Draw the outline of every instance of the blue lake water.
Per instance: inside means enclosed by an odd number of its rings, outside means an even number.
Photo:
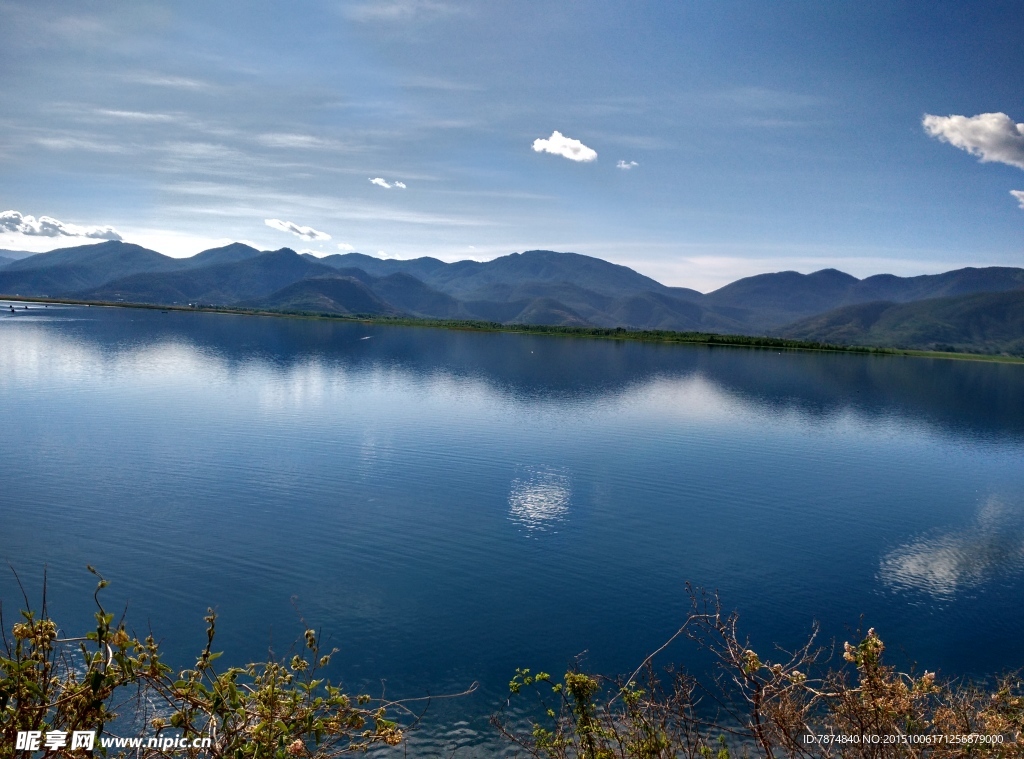
[[[663,345],[191,313],[53,306],[0,315],[0,558],[14,565],[30,593],[38,594],[46,564],[51,613],[71,626],[89,621],[92,563],[113,583],[106,598],[141,631],[150,625],[181,665],[203,645],[203,613],[218,609],[220,646],[236,661],[285,652],[306,626],[320,627],[340,649],[331,673],[351,685],[403,696],[458,691],[479,680],[473,696],[435,705],[411,746],[421,754],[468,756],[491,750],[487,716],[502,704],[516,666],[560,670],[583,650],[592,670],[628,672],[678,628],[687,610],[684,582],[718,590],[760,649],[800,644],[818,620],[826,639],[848,640],[860,624],[877,627],[895,660],[952,674],[984,675],[1024,664],[1024,365]],[[7,614],[21,602],[13,574],[2,569],[0,593]]]

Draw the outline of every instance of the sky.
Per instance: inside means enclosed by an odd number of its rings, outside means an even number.
[[[1024,266],[1024,9],[1020,2],[870,2],[588,1],[332,0],[0,2],[0,213],[0,248],[38,251],[117,238],[179,257],[238,239],[268,250],[286,246],[323,255],[354,250],[379,257],[485,260],[530,248],[579,252],[623,264],[668,284],[710,290],[743,276],[769,271],[838,268],[860,277],[883,272],[912,276],[966,266]]]

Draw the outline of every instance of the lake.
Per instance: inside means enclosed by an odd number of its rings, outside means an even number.
[[[1024,664],[1024,365],[900,357],[681,346],[154,310],[33,306],[0,314],[0,555],[37,599],[46,567],[51,613],[69,627],[89,625],[94,564],[112,583],[105,598],[142,632],[150,625],[179,665],[202,648],[206,607],[219,611],[219,645],[233,662],[285,653],[308,625],[321,629],[340,650],[330,671],[349,685],[395,696],[439,694],[482,684],[474,695],[434,705],[410,746],[421,755],[484,756],[494,738],[486,718],[502,704],[516,666],[560,671],[583,651],[590,669],[612,674],[630,671],[679,627],[688,609],[684,583],[718,590],[759,649],[800,644],[819,621],[825,640],[851,640],[860,625],[877,627],[895,663],[978,677]],[[0,570],[0,596],[9,615],[21,601],[13,573]]]

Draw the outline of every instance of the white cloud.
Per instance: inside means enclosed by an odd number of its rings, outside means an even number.
[[[381,187],[387,189],[391,189],[391,185],[381,177],[377,177],[375,178],[368,178],[372,185],[373,184]]]
[[[631,161],[627,162],[623,160],[619,160],[616,166],[618,169],[625,170],[630,170],[635,167],[640,165],[635,161]]]
[[[998,162],[1024,169],[1024,124],[1017,124],[1005,113],[985,113],[971,117],[955,115],[944,117],[927,114],[921,123],[928,134],[980,158],[980,162]]]
[[[1024,191],[1014,190],[1009,193],[1020,203],[1020,207],[1024,210]]]
[[[394,186],[401,189],[407,189],[407,185],[403,182],[397,181],[395,183],[394,181]]]
[[[0,232],[9,232],[28,236],[45,237],[83,237],[92,239],[111,240],[119,241],[123,239],[120,233],[110,226],[79,226],[65,223],[48,216],[42,216],[37,219],[30,215],[23,215],[19,212],[11,210],[0,213]]]
[[[355,247],[348,243],[343,242],[337,244],[337,248],[345,252],[351,252],[355,251]]]
[[[534,141],[532,147],[535,152],[545,152],[561,156],[576,162],[588,162],[596,160],[597,152],[577,140],[565,136],[556,130],[552,134],[550,138],[544,139],[539,138]]]
[[[287,232],[296,235],[302,239],[311,241],[316,240],[327,240],[332,239],[330,235],[307,226],[301,226],[294,223],[277,219],[265,219],[265,225],[283,232]]]

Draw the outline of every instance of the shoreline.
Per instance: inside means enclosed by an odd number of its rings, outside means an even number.
[[[188,306],[122,302],[77,300],[73,299],[0,295],[0,299],[11,302],[122,308],[170,311],[212,313],[335,321],[393,326],[425,327],[461,331],[526,334],[559,337],[585,338],[683,345],[696,345],[813,352],[850,353],[856,354],[979,361],[995,363],[1024,364],[1024,358],[999,354],[947,352],[868,346],[852,346],[770,337],[662,330],[633,330],[622,328],[581,327],[546,325],[522,325],[470,320],[455,320],[364,315],[346,315],[315,312],[250,309],[227,306]]]

